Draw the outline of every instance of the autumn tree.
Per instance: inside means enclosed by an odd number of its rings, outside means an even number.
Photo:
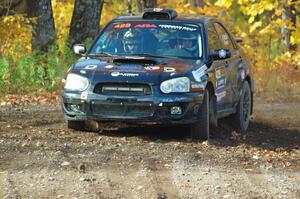
[[[296,50],[297,46],[296,44],[292,44],[290,40],[291,40],[291,36],[292,34],[296,29],[297,14],[296,9],[296,0],[289,1],[285,0],[283,0],[282,3],[282,20],[286,21],[290,21],[291,24],[290,27],[286,23],[282,28],[282,42],[285,49],[286,50]]]
[[[27,8],[26,1],[27,0],[0,0],[0,16],[9,15],[17,14],[21,13],[25,13]]]
[[[40,49],[46,51],[48,47],[54,43],[55,41],[55,28],[52,9],[51,0],[27,0],[27,4],[28,16],[35,19],[33,20],[36,21],[32,23],[33,32],[32,33],[32,49]]]
[[[157,0],[137,0],[138,13],[139,12],[143,12],[144,8],[153,8],[157,7]]]
[[[75,0],[75,4],[71,23],[69,35],[69,41],[70,45],[74,45],[76,43],[80,43],[84,42],[87,38],[95,38],[95,37],[98,33],[100,29],[100,27],[99,23],[101,18],[101,14],[103,6],[104,0]]]
[[[297,17],[296,6],[300,7],[299,6],[299,1],[295,0],[276,0],[272,1],[268,0],[257,0],[251,1],[251,5],[248,0],[241,0],[237,2],[233,0],[218,0],[216,4],[220,6],[224,6],[229,10],[233,10],[233,12],[236,10],[242,13],[245,18],[248,18],[247,21],[249,25],[249,30],[250,34],[255,33],[259,34],[260,38],[264,39],[264,41],[268,41],[269,45],[272,45],[272,40],[276,41],[281,40],[281,48],[285,52],[291,50],[296,50],[297,47],[296,42],[296,24]],[[278,51],[277,46],[275,46],[276,50]],[[268,39],[264,38],[268,37]]]
[[[190,4],[194,7],[204,7],[206,4],[204,0],[190,0],[188,1],[189,3]]]

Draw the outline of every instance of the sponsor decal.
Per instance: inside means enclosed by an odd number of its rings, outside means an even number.
[[[217,101],[221,101],[226,95],[226,91],[223,91],[219,93],[216,93]]]
[[[127,77],[136,77],[140,75],[136,73],[126,73],[115,71],[111,73],[111,76],[116,77],[120,76]]]
[[[105,68],[107,69],[111,69],[115,67],[112,65],[106,65]]]
[[[191,90],[194,91],[198,91],[205,90],[205,84],[201,83],[198,83],[192,82],[191,86]]]
[[[130,28],[131,26],[131,24],[130,23],[126,23],[124,24],[117,24],[112,27],[117,29],[120,28]]]
[[[138,24],[133,27],[135,28],[156,28],[158,27],[154,24]]]
[[[172,67],[164,67],[164,72],[167,72],[171,73],[176,72],[176,69]]]
[[[155,70],[159,70],[161,68],[158,66],[147,66],[143,68],[146,70],[151,71]]]
[[[81,97],[79,97],[83,100],[86,100],[88,97],[88,93],[89,92],[85,91],[81,93]]]
[[[229,40],[228,42],[229,39],[227,35],[225,33],[223,36],[222,34],[222,39],[225,46],[229,45]]]
[[[199,82],[203,80],[200,78],[203,78],[201,77],[205,75],[205,73],[206,69],[207,71],[207,67],[208,66],[204,65],[202,66],[196,70],[194,71],[192,71],[193,76],[195,80]]]
[[[245,76],[245,71],[243,70],[242,69],[240,75],[242,80],[244,80]]]
[[[97,68],[97,65],[88,65],[87,67],[86,65],[84,69],[91,70],[93,70]]]
[[[224,76],[225,76],[225,67],[221,67],[221,68],[216,69],[216,73],[214,74],[216,74],[216,78],[219,79]]]
[[[216,84],[216,89],[219,90],[225,87],[226,81],[227,80],[223,77],[221,78],[216,82],[217,86]]]
[[[197,31],[197,28],[194,28],[186,26],[171,25],[167,24],[159,24],[161,25],[157,25],[161,28],[170,29],[177,30],[192,31]]]

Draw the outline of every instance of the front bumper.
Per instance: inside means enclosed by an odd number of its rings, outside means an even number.
[[[86,99],[82,99],[82,93],[68,92],[65,91],[62,96],[62,107],[64,114],[66,120],[81,121],[89,120],[104,121],[117,121],[154,122],[160,124],[190,124],[197,121],[203,98],[203,93],[189,93],[158,96],[117,96],[101,95],[93,93],[88,93]],[[180,106],[182,110],[182,114],[171,114],[170,109],[174,106]]]

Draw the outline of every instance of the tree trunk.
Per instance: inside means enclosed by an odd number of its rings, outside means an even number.
[[[76,0],[71,23],[69,37],[69,44],[73,46],[74,44],[78,43],[82,43],[89,37],[94,39],[97,35],[98,34],[100,29],[100,25],[99,23],[101,18],[101,14],[103,6],[104,0]]]
[[[143,12],[144,8],[153,8],[157,7],[157,0],[138,0],[137,3],[138,10],[140,13]]]
[[[202,0],[191,0],[187,1],[190,2],[188,3],[194,7],[204,7],[206,5],[204,1]]]
[[[26,6],[26,0],[0,0],[0,16],[11,15],[17,14],[21,14],[26,13],[27,9],[26,11],[27,4]]]
[[[132,15],[132,1],[131,0],[127,0],[127,13],[128,15]]]
[[[287,0],[283,0],[282,2],[283,8],[282,19],[285,20],[289,20],[292,24],[293,28],[296,29],[296,25],[297,15],[295,4],[296,4],[296,0],[292,0],[291,4],[289,5],[287,5]],[[285,51],[292,51],[297,49],[297,45],[295,44],[291,44],[291,43],[290,39],[293,31],[291,28],[286,25],[285,24],[282,28],[281,32],[282,34],[282,42]]]
[[[293,28],[295,29],[291,30],[291,36],[292,34],[296,29],[297,23],[297,14],[296,5],[297,1],[296,3],[297,0],[292,0],[292,4],[290,6],[290,16]],[[289,50],[296,51],[297,49],[297,44],[291,44]]]
[[[39,49],[45,51],[47,51],[48,47],[54,43],[55,41],[55,28],[52,9],[51,0],[27,0],[27,4],[28,16],[32,18],[32,17],[36,18],[37,22],[32,24],[33,29],[32,42],[32,49]]]

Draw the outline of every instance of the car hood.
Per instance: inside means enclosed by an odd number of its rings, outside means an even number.
[[[92,83],[105,82],[111,82],[122,83],[126,82],[137,83],[141,83],[158,84],[163,81],[171,78],[185,76],[197,65],[199,65],[196,60],[189,60],[166,58],[163,59],[159,58],[131,57],[116,57],[118,58],[113,58],[89,59],[89,58],[78,60],[74,65],[71,71],[72,73],[76,73],[88,77]]]

